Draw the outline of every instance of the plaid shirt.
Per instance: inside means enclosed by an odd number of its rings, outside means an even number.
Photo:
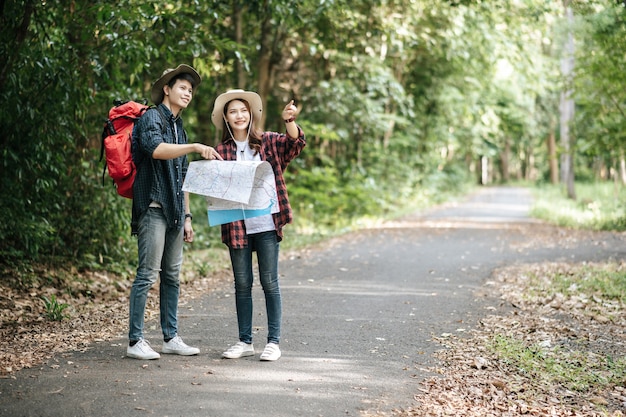
[[[273,169],[275,177],[279,208],[279,212],[272,214],[279,242],[283,238],[282,227],[292,221],[293,217],[283,173],[291,161],[298,156],[306,144],[303,130],[298,126],[299,136],[294,139],[285,134],[270,132],[263,132],[260,152],[261,160],[269,162]],[[247,247],[248,239],[244,221],[241,220],[222,225],[222,240],[229,248],[238,249]],[[237,160],[237,145],[233,139],[229,138],[216,146],[217,152],[226,160]]]
[[[169,229],[178,229],[184,225],[184,194],[182,190],[183,181],[187,171],[188,162],[186,156],[176,158],[168,160],[157,160],[152,158],[153,151],[162,143],[178,144],[187,144],[187,137],[183,127],[183,123],[180,117],[175,118],[169,109],[164,105],[160,103],[159,108],[167,121],[163,118],[157,109],[150,109],[136,122],[132,136],[132,156],[137,168],[137,172],[133,187],[133,196],[131,230],[132,235],[137,235],[139,218],[146,212],[153,201],[161,204]],[[178,134],[178,141],[174,136],[174,123]]]

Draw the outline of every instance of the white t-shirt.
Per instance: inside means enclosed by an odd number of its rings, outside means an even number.
[[[271,214],[261,216],[245,219],[244,219],[247,235],[275,230],[275,225]],[[249,147],[248,140],[240,141],[235,140],[237,147],[237,161],[261,161],[260,154],[254,155],[254,151]]]

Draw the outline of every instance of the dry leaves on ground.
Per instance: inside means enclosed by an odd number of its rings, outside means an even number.
[[[440,365],[432,371],[440,374],[425,381],[422,390],[414,397],[418,405],[408,410],[397,410],[394,414],[400,416],[530,416],[623,416],[626,411],[626,382],[607,384],[605,388],[586,390],[569,389],[561,384],[515,367],[495,354],[489,347],[498,338],[505,340],[517,340],[525,345],[541,349],[546,361],[550,361],[555,348],[562,352],[583,352],[585,363],[603,362],[608,358],[617,360],[626,356],[626,317],[625,306],[614,300],[603,300],[595,296],[578,295],[569,297],[559,293],[551,297],[529,293],[529,276],[548,277],[557,272],[567,274],[578,268],[589,266],[557,263],[543,263],[532,265],[509,267],[497,271],[491,284],[494,291],[499,294],[502,302],[468,337],[443,336],[437,340],[446,347],[436,355]],[[623,270],[626,265],[616,265]]]
[[[528,296],[528,276],[549,276],[555,271],[566,271],[581,267],[574,264],[545,263],[504,268],[496,272],[489,287],[502,301],[467,337],[443,336],[437,339],[445,348],[436,355],[439,365],[431,370],[439,375],[426,380],[415,397],[416,405],[410,409],[394,411],[394,415],[403,417],[424,416],[581,416],[623,416],[626,412],[626,381],[598,391],[577,391],[521,373],[497,357],[488,347],[497,335],[518,339],[529,345],[544,346],[548,354],[552,346],[571,347],[597,357],[624,357],[626,342],[626,315],[624,305],[595,297],[567,297],[560,295],[552,297]],[[80,284],[73,284],[74,296],[70,299],[67,294],[48,286],[37,287],[24,294],[0,282],[0,377],[13,377],[18,370],[35,366],[60,352],[85,349],[94,341],[123,337],[127,327],[128,303],[131,281],[101,273],[84,276]],[[207,278],[182,277],[181,303],[218,288],[224,288],[230,280],[230,271],[220,271]],[[40,296],[52,296],[71,304],[71,319],[58,322],[50,321],[44,317],[45,309]],[[147,321],[158,316],[158,304],[154,290],[148,300]],[[533,240],[544,243],[556,232],[551,229],[526,241],[529,246]],[[568,240],[561,236],[559,244],[568,245]]]
[[[81,279],[72,283],[72,297],[66,291],[44,284],[31,288],[26,292],[15,289],[4,282],[0,283],[0,378],[13,377],[16,372],[23,368],[29,368],[45,361],[57,353],[75,350],[82,351],[95,341],[110,340],[124,337],[128,324],[128,298],[132,281],[104,273],[81,273]],[[181,305],[216,288],[223,288],[230,275],[229,271],[213,272],[210,277],[198,278],[184,275],[182,279],[180,301]],[[42,297],[50,298],[54,296],[59,303],[66,303],[70,306],[65,311],[72,317],[61,321],[52,321],[45,317],[46,310]],[[146,312],[147,321],[158,317],[158,286],[154,287],[149,294]],[[54,275],[52,271],[47,271],[48,276]],[[77,275],[77,271],[71,271],[72,275]]]

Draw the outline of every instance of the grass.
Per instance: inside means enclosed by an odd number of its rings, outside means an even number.
[[[559,387],[582,393],[596,393],[616,385],[622,385],[626,380],[626,356],[612,352],[595,352],[583,344],[561,345],[531,343],[520,335],[498,335],[492,337],[487,347],[501,362],[512,369],[520,377],[535,381],[546,387]],[[626,187],[608,182],[598,183],[576,183],[577,200],[568,199],[562,186],[543,185],[533,188],[535,202],[530,214],[552,224],[573,229],[626,231]],[[548,300],[559,297],[569,300],[584,300],[585,306],[581,313],[592,316],[609,304],[620,306],[620,312],[626,304],[626,267],[623,263],[609,262],[604,264],[584,265],[572,269],[531,276],[524,292],[526,298]],[[604,310],[604,316],[611,320],[617,312]]]
[[[59,302],[55,295],[51,295],[50,297],[42,296],[42,299],[44,303],[45,311],[45,315],[49,320],[56,321],[61,321],[64,319],[70,317],[63,311],[70,306],[66,303]]]
[[[502,363],[516,369],[517,373],[545,386],[559,385],[569,390],[581,392],[592,391],[597,391],[612,385],[621,384],[626,378],[626,357],[617,358],[607,355],[597,354],[593,352],[567,349],[561,346],[547,347],[540,344],[534,344],[527,346],[523,341],[508,336],[496,335],[488,348],[496,354]]]
[[[559,226],[579,229],[598,230],[607,230],[626,231],[626,186],[610,182],[597,182],[593,183],[575,183],[576,200],[568,199],[563,185],[548,185],[544,184],[533,188],[535,202],[531,210],[532,216]]]
[[[608,263],[601,266],[588,266],[584,265],[574,274],[563,272],[559,272],[547,277],[533,277],[531,281],[533,286],[530,290],[534,294],[543,296],[549,298],[557,294],[562,294],[568,297],[584,295],[587,298],[595,296],[599,299],[608,300],[614,300],[626,304],[626,270],[624,265]]]
[[[521,376],[539,381],[547,386],[561,386],[569,390],[581,392],[597,392],[611,386],[623,384],[626,380],[626,357],[624,353],[591,351],[585,344],[566,344],[568,345],[534,343],[530,344],[522,338],[509,335],[494,335],[488,348],[503,363],[513,368]],[[532,303],[541,300],[550,300],[559,297],[566,300],[578,300],[582,303],[579,312],[588,317],[596,317],[600,315],[610,321],[615,320],[626,305],[626,264],[617,262],[609,262],[591,265],[583,265],[565,270],[556,269],[551,272],[531,275],[524,290],[525,298]]]

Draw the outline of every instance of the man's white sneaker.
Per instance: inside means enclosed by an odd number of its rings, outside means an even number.
[[[167,354],[175,354],[185,356],[197,355],[201,351],[197,348],[191,347],[184,343],[182,339],[177,335],[168,342],[163,342],[162,353]]]
[[[262,361],[274,361],[278,360],[281,356],[281,352],[279,348],[279,345],[275,343],[268,343],[260,357],[261,362]]]
[[[152,349],[148,341],[144,339],[140,339],[135,345],[127,347],[127,357],[145,360],[159,359],[160,355]]]
[[[222,357],[230,359],[236,359],[247,356],[253,356],[255,352],[252,344],[248,344],[241,341],[230,347],[227,351],[223,352]]]

